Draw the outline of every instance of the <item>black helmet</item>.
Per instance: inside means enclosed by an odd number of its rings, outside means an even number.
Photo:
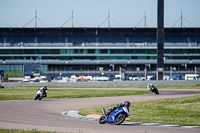
[[[125,107],[130,107],[131,105],[132,104],[128,101],[125,101],[124,104]]]

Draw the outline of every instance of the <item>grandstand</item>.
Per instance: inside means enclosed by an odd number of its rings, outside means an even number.
[[[143,73],[145,69],[150,73],[155,73],[156,69],[157,55],[156,28],[95,28],[73,27],[71,28],[0,28],[0,69],[9,72],[18,72],[23,71],[25,75],[30,75],[39,71],[44,74],[61,73],[69,75],[76,74],[87,74],[118,73],[122,67],[128,74]],[[188,73],[188,71],[194,72],[196,69],[198,73],[200,69],[200,28],[165,28],[164,59],[164,70],[166,74],[168,72],[172,69],[177,72],[182,73]]]

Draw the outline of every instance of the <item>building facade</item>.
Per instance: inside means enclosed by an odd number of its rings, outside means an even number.
[[[152,72],[156,71],[157,55],[156,28],[0,28],[0,70],[11,72],[23,72],[28,75],[38,72],[47,73],[66,73],[70,74],[83,73],[88,73],[117,72],[121,69],[123,69],[128,73],[135,73],[147,71]],[[199,72],[200,66],[200,28],[165,28],[164,59],[164,71],[167,72],[172,71],[170,70],[186,73],[189,71],[195,71]]]

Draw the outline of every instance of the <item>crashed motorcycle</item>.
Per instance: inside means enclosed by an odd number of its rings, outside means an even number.
[[[159,92],[157,88],[152,84],[148,83],[147,86],[148,91],[155,93],[157,95],[159,95]]]
[[[100,124],[111,123],[117,125],[119,125],[124,122],[125,119],[130,115],[129,110],[130,104],[131,106],[130,102],[126,101],[124,104],[120,104],[116,106],[118,107],[110,108],[109,107],[109,112],[108,110],[107,114],[104,108],[102,108],[102,114],[104,114],[100,117],[99,122]]]

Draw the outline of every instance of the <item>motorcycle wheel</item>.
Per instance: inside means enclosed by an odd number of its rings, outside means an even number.
[[[105,124],[105,121],[106,117],[105,116],[101,116],[99,120],[100,125],[101,124]]]
[[[121,113],[117,115],[115,121],[114,119],[114,124],[117,125],[121,124],[123,121],[124,123],[124,121],[126,117],[126,115],[122,113]]]
[[[155,94],[159,95],[159,93],[158,89],[155,89]]]
[[[40,97],[39,100],[43,99],[43,97]]]
[[[36,100],[39,98],[38,95],[35,97],[35,101]]]

